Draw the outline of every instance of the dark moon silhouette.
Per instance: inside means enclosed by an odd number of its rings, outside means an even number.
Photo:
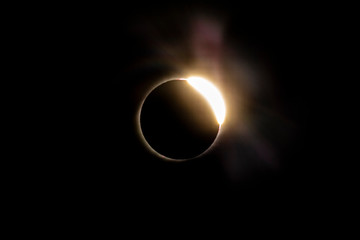
[[[140,114],[140,125],[143,136],[149,145],[158,153],[168,158],[175,159],[186,159],[193,158],[201,154],[209,148],[215,140],[219,130],[219,125],[210,105],[203,96],[184,80],[172,80],[162,84],[154,89],[146,98],[142,106]]]

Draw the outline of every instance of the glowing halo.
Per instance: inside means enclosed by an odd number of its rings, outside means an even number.
[[[225,118],[226,110],[225,103],[221,94],[219,90],[209,81],[203,78],[197,77],[188,77],[187,82],[197,90],[209,103],[213,110],[217,120],[220,125],[224,122]]]
[[[152,86],[152,87],[146,94],[140,105],[136,118],[137,125],[137,130],[140,137],[142,141],[149,151],[159,157],[169,161],[180,162],[189,160],[197,158],[205,154],[211,150],[218,138],[220,133],[221,126],[225,119],[226,110],[225,103],[219,90],[209,81],[199,77],[191,77],[187,78],[176,78],[163,81],[156,84]],[[219,130],[214,140],[210,146],[204,151],[198,155],[193,157],[183,159],[179,158],[174,158],[168,157],[156,151],[148,142],[143,134],[141,127],[140,117],[142,108],[145,101],[150,93],[155,89],[161,85],[167,82],[176,80],[182,80],[187,81],[190,85],[204,97],[210,105],[219,124]]]

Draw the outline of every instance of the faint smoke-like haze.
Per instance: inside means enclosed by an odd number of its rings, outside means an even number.
[[[235,182],[265,172],[275,172],[281,169],[280,156],[281,152],[292,138],[293,132],[296,126],[281,110],[281,100],[276,95],[276,76],[272,72],[272,66],[265,53],[248,48],[241,35],[235,36],[230,35],[234,27],[231,22],[231,17],[220,13],[205,11],[198,11],[189,13],[169,12],[163,16],[151,15],[138,19],[132,27],[134,32],[149,51],[131,67],[129,71],[140,71],[144,69],[160,69],[158,78],[144,81],[136,91],[144,94],[150,86],[166,79],[199,76],[209,79],[221,90],[226,103],[227,113],[218,142],[214,148],[215,153],[219,158],[228,177]]]

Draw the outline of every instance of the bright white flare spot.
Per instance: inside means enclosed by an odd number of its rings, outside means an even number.
[[[224,122],[226,110],[225,103],[221,94],[219,90],[209,81],[205,79],[198,77],[188,77],[187,82],[197,90],[209,103],[213,110],[217,120],[220,125]]]

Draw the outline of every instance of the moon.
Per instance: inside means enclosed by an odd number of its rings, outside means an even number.
[[[172,79],[162,82],[151,89],[144,99],[140,107],[138,115],[138,132],[147,149],[159,157],[168,160],[182,161],[196,158],[205,154],[210,150],[218,137],[221,127],[224,122],[226,112],[225,103],[219,90],[209,81],[203,78],[197,77]]]

